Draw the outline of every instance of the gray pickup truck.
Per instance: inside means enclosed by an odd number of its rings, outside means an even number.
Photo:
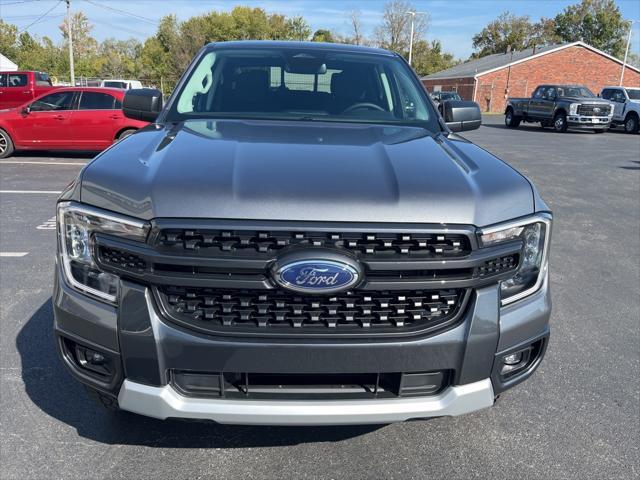
[[[530,377],[543,358],[549,339],[550,298],[548,264],[552,216],[530,181],[507,164],[455,133],[480,127],[480,110],[475,102],[444,102],[441,117],[414,72],[401,56],[385,50],[348,45],[250,41],[205,45],[182,77],[165,106],[157,89],[128,90],[122,106],[126,116],[154,122],[95,157],[57,200],[58,246],[53,302],[57,346],[64,364],[102,405],[163,419],[175,417],[212,420],[220,423],[298,425],[382,423],[463,414],[492,406],[497,395]]]
[[[612,120],[612,126],[623,126],[627,133],[637,133],[640,129],[640,88],[616,86],[612,86],[603,88],[600,97],[613,103],[614,108]]]
[[[575,85],[540,85],[535,90],[531,98],[509,98],[505,110],[505,125],[509,128],[517,128],[521,122],[539,123],[543,127],[553,127],[555,131],[562,133],[566,132],[568,128],[590,129],[597,133],[603,133],[610,127],[613,110],[611,102],[599,98],[586,87]]]

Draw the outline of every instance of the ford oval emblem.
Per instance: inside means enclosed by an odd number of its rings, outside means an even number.
[[[362,275],[360,265],[353,258],[334,252],[313,252],[303,251],[290,255],[286,255],[280,258],[273,267],[273,279],[282,287],[295,291],[309,293],[331,293],[346,290],[359,282]]]

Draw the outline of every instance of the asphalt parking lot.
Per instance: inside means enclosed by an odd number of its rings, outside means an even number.
[[[531,178],[556,214],[551,258],[553,299],[552,336],[546,359],[532,379],[501,397],[496,407],[466,416],[383,426],[306,428],[221,426],[205,423],[154,420],[125,413],[112,415],[90,403],[83,390],[61,366],[54,351],[50,300],[55,242],[54,205],[57,193],[76,175],[89,156],[20,155],[0,162],[0,450],[0,479],[61,478],[399,478],[510,478],[631,479],[640,475],[639,429],[640,399],[640,136],[614,132],[598,135],[587,132],[556,133],[526,124],[514,131],[503,128],[501,116],[486,117],[484,127],[464,135],[508,162]]]

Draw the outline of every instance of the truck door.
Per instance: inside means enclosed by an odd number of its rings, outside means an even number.
[[[627,99],[625,93],[622,89],[611,89],[611,98],[608,99],[613,102],[614,111],[613,118],[620,121],[624,120],[625,111],[627,103]]]
[[[10,72],[3,74],[2,85],[0,88],[0,108],[11,108],[22,104],[32,99],[33,97],[33,89],[29,82],[29,78],[27,73],[15,73]]]
[[[544,119],[551,120],[554,115],[555,103],[557,96],[557,91],[555,87],[551,86],[547,88],[541,106],[540,117]]]
[[[539,117],[542,111],[544,98],[546,94],[547,86],[539,86],[534,92],[534,93],[529,101],[527,116],[535,118]]]

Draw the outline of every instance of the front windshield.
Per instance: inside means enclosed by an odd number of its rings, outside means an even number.
[[[461,99],[459,95],[458,94],[454,92],[455,93],[442,93],[440,99],[443,100],[459,100]]]
[[[116,88],[125,89],[127,88],[127,84],[126,82],[114,81],[105,81],[103,85],[105,86],[103,87]]]
[[[406,64],[397,58],[384,55],[309,48],[287,48],[217,48],[204,53],[181,89],[175,96],[168,110],[165,121],[180,121],[196,118],[225,118],[349,122],[416,125],[427,128],[433,132],[440,131],[436,115],[426,99],[426,93]]]
[[[586,87],[576,87],[570,86],[572,87],[557,87],[558,96],[563,97],[579,97],[594,98],[597,96]]]
[[[640,89],[626,89],[627,94],[630,100],[640,100]]]

